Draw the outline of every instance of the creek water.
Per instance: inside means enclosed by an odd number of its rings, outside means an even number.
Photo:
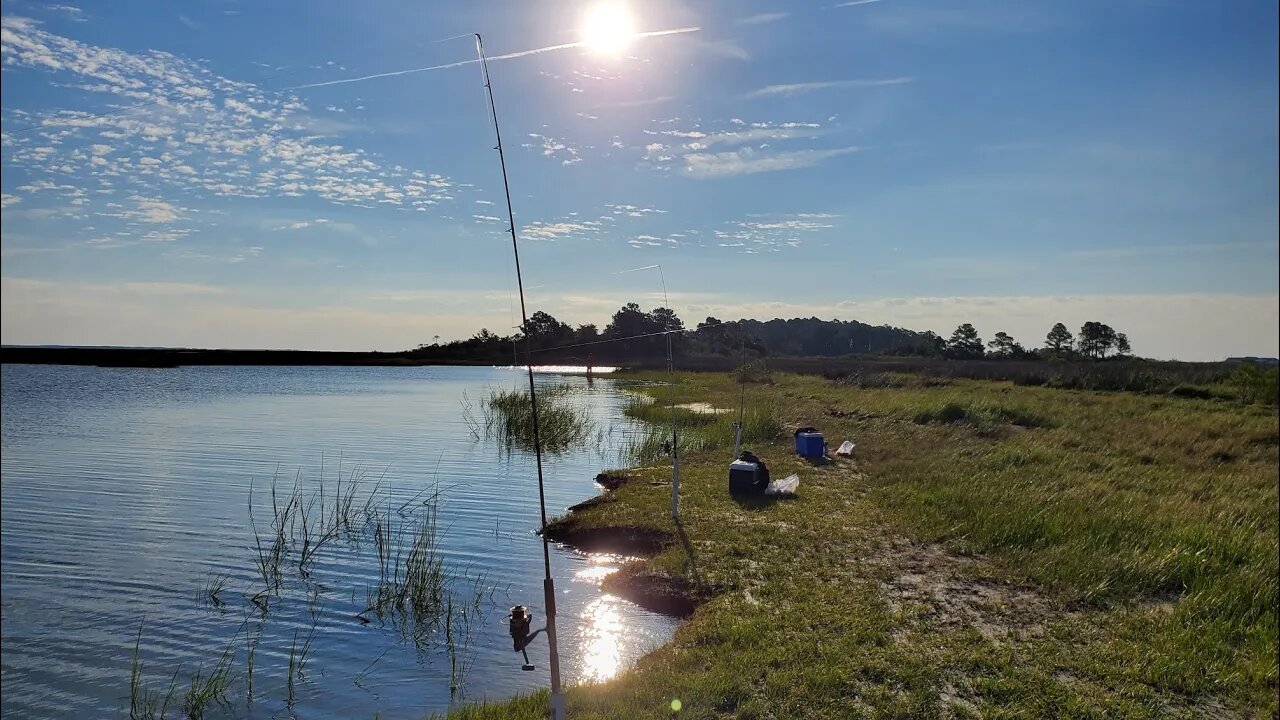
[[[523,673],[503,619],[512,604],[529,605],[541,626],[543,569],[533,454],[473,434],[464,407],[475,417],[491,389],[523,388],[525,374],[505,368],[192,367],[148,369],[4,365],[2,375],[2,458],[0,462],[0,676],[5,717],[123,717],[144,689],[162,698],[176,681],[169,715],[175,717],[195,671],[208,675],[226,652],[231,676],[225,705],[211,704],[207,717],[419,718],[459,703],[501,699],[549,685],[546,641],[540,637],[529,648],[536,670]],[[281,564],[282,582],[262,608],[252,600],[263,588],[255,531],[270,534],[272,482],[281,499],[297,484],[313,503],[322,483],[332,504],[339,475],[348,488],[357,479],[355,507],[369,505],[405,526],[427,499],[436,498],[437,537],[453,619],[414,633],[395,612],[361,614],[380,579],[379,554],[369,531],[335,537],[317,552],[307,574],[299,572],[297,546]],[[676,622],[600,592],[600,580],[624,559],[553,548],[562,668],[570,684],[608,679],[671,636]],[[623,462],[621,454],[638,427],[622,416],[626,386],[607,378],[540,373],[538,382],[572,386],[563,397],[590,415],[594,428],[588,443],[546,458],[547,513],[554,515],[596,493],[595,473]],[[248,689],[248,649],[253,648],[252,701]],[[138,668],[137,692],[131,692],[131,673]],[[226,582],[214,601],[209,586]],[[309,640],[299,672],[299,648]]]

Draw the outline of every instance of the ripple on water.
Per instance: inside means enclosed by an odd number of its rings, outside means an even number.
[[[529,648],[537,672],[521,672],[501,618],[517,602],[541,612],[541,545],[537,535],[536,483],[532,458],[475,441],[461,420],[461,403],[524,379],[506,368],[183,368],[169,370],[5,365],[2,378],[0,482],[0,623],[4,640],[2,715],[115,717],[129,702],[129,667],[140,627],[139,659],[152,690],[166,688],[176,668],[182,682],[197,667],[208,669],[234,641],[237,698],[244,696],[245,647],[255,647],[255,717],[285,711],[290,645],[315,630],[305,673],[295,684],[298,711],[316,719],[372,715],[416,718],[459,700],[449,690],[454,669],[439,628],[418,648],[393,618],[357,619],[379,574],[372,543],[335,543],[318,558],[308,583],[293,574],[264,619],[250,599],[260,588],[247,509],[251,486],[256,504],[268,503],[273,476],[281,493],[296,480],[313,489],[322,467],[327,481],[361,466],[367,490],[377,486],[379,507],[410,510],[434,487],[445,489],[439,515],[442,554],[451,573],[468,576],[454,584],[457,599],[470,598],[475,610],[455,631],[456,662],[466,668],[461,698],[497,699],[548,684],[543,640]],[[607,679],[669,637],[675,623],[599,591],[599,581],[626,559],[554,552],[563,671],[570,682]],[[546,375],[538,382],[575,383],[581,391],[571,395],[604,427],[604,446],[548,458],[548,511],[554,513],[595,493],[595,472],[616,462],[617,447],[632,426],[620,415],[625,396],[612,380]],[[225,574],[221,611],[202,596],[201,587]]]

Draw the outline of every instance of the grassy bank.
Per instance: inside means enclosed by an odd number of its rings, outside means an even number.
[[[1007,716],[1012,717],[1189,716],[1274,717],[1277,711],[1277,423],[1275,407],[1231,400],[1072,390],[963,379],[894,382],[888,387],[778,374],[771,385],[751,386],[747,405],[785,425],[814,424],[834,445],[846,438],[858,443],[854,459],[813,466],[791,455],[789,435],[755,436],[748,447],[767,459],[775,477],[798,471],[802,481],[797,499],[742,505],[726,496],[725,471],[732,437],[684,452],[682,527],[668,518],[670,468],[661,461],[628,472],[632,481],[560,521],[560,529],[581,532],[619,527],[650,531],[669,540],[656,555],[628,566],[605,582],[619,586],[656,579],[687,590],[701,604],[671,642],[610,683],[572,688],[568,702],[576,717],[651,717],[668,714],[671,699],[681,699],[681,717]],[[680,375],[676,400],[736,409],[739,388],[726,374]],[[457,717],[539,717],[546,698],[536,697],[458,711]],[[724,434],[718,418],[703,421],[699,433]],[[635,409],[632,414],[658,421],[658,410]]]

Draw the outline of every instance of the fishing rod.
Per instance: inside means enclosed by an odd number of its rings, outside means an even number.
[[[671,419],[671,447],[672,469],[671,515],[674,521],[679,522],[680,486],[677,417],[674,395],[674,384],[673,335],[682,331],[674,330],[668,325],[663,331],[646,335],[665,335],[666,347],[666,360],[668,380],[668,402]],[[670,306],[664,274],[661,264],[656,264],[619,272],[626,273],[654,269],[659,272],[663,295],[663,309],[674,315]]]
[[[556,626],[555,589],[551,569],[548,537],[546,532],[547,522],[539,417],[532,363],[531,340],[528,331],[529,326],[520,263],[517,235],[508,178],[491,80],[480,33],[475,33],[476,47],[481,66],[495,133],[496,145],[501,167],[522,317],[522,327],[525,331],[526,365],[532,414],[533,437],[537,471],[544,567],[544,603],[547,617],[545,631],[548,639],[551,688],[551,720],[565,720],[566,705],[561,683]],[[516,649],[522,652],[536,633],[529,633],[529,619],[523,607],[517,606],[510,617],[510,629]],[[533,669],[526,661],[523,669]]]

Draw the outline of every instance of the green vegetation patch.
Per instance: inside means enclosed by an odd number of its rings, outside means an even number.
[[[1028,428],[1054,427],[1056,423],[1050,418],[1023,407],[1012,407],[986,402],[971,403],[951,401],[934,408],[921,411],[915,415],[914,421],[919,424],[965,424],[980,429],[987,430],[1010,425]]]
[[[493,389],[477,410],[468,402],[464,401],[463,419],[475,437],[496,440],[505,447],[532,451],[535,444],[535,429],[533,403],[528,389]],[[561,452],[584,443],[602,434],[587,409],[574,402],[570,396],[578,389],[566,384],[539,387],[537,393],[538,436],[544,451]]]
[[[800,474],[799,494],[792,502],[738,503],[726,491],[731,436],[715,419],[681,433],[720,432],[714,448],[681,455],[681,523],[670,520],[670,464],[660,457],[633,469],[606,501],[590,505],[560,520],[563,529],[648,529],[666,538],[653,556],[627,566],[623,579],[658,577],[682,580],[701,604],[671,641],[613,680],[569,689],[569,708],[576,718],[669,717],[672,699],[681,700],[680,717],[1056,717],[1275,716],[1277,712],[1277,604],[1280,600],[1280,521],[1277,510],[1277,424],[1273,407],[1225,399],[1072,390],[952,377],[950,386],[867,387],[775,372],[772,384],[748,386],[747,406],[766,414],[773,429],[817,425],[832,445],[849,438],[857,444],[854,458],[813,465],[794,456],[788,432],[765,433],[744,445],[767,460],[774,475]],[[725,374],[680,374],[673,390],[674,401],[735,408],[743,387]],[[541,692],[503,704],[462,708],[459,718],[542,718],[547,696]],[[639,389],[667,403],[667,389],[655,384]],[[660,374],[623,376],[656,383]],[[1005,428],[995,433],[957,431],[985,427]]]

